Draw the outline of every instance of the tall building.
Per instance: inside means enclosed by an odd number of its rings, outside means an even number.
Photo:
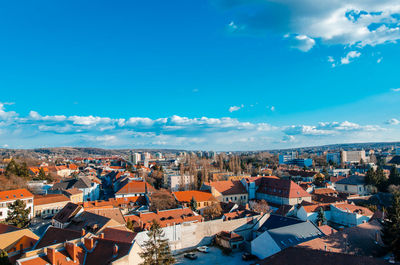
[[[363,160],[365,163],[367,159],[365,152],[365,150],[361,150],[359,151],[342,151],[341,154],[341,158],[344,163],[357,163],[361,161],[359,160]]]
[[[341,164],[341,157],[340,152],[336,152],[334,153],[327,153],[326,158],[326,160],[328,163],[331,162],[338,164],[338,165]]]
[[[280,154],[279,157],[279,164],[287,164],[288,161],[293,161],[291,160],[297,159],[298,154],[296,154],[298,153],[294,151],[286,154]]]
[[[131,153],[130,162],[135,165],[139,162],[141,161],[141,155],[138,153]]]

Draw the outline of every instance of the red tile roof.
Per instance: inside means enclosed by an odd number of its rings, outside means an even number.
[[[61,202],[66,202],[70,201],[69,198],[62,194],[49,194],[45,195],[34,195],[34,204],[35,206],[49,204]]]
[[[209,192],[193,190],[189,190],[191,191],[183,191],[173,192],[173,194],[177,200],[177,201],[186,203],[191,201],[193,197],[197,202],[212,201],[216,201],[215,197]]]
[[[11,225],[3,224],[0,223],[0,234],[8,233],[11,232],[19,230],[23,230],[22,229]]]
[[[314,189],[313,194],[318,194],[316,195],[323,194],[327,195],[330,194],[338,194],[338,192],[337,191],[330,188],[317,188],[319,189]]]
[[[241,182],[233,180],[234,181],[225,181],[207,182],[203,183],[208,186],[214,187],[217,191],[224,195],[244,194],[248,193],[247,192],[247,191]]]
[[[33,198],[33,194],[31,193],[26,189],[16,189],[14,190],[0,191],[0,201],[7,201],[20,199]]]
[[[367,208],[366,207],[358,206],[350,204],[344,203],[340,203],[338,204],[334,204],[335,207],[348,212],[355,213],[366,216],[372,216],[373,214],[373,212]]]
[[[310,197],[312,196],[308,193],[297,184],[290,180],[284,179],[279,179],[267,178],[265,177],[261,179],[261,183],[258,189],[257,188],[257,192],[279,197],[290,198]]]
[[[202,216],[195,213],[189,208],[183,208],[181,209],[174,209],[166,210],[155,212],[144,213],[140,213],[136,215],[129,215],[125,216],[126,221],[130,220],[137,223],[141,228],[147,229],[151,226],[151,222],[154,220],[158,221],[162,228],[170,225],[183,223],[186,222],[200,222],[203,220]]]
[[[154,187],[150,185],[150,184],[143,181],[128,181],[127,184],[120,188],[121,189],[117,191],[116,194],[134,194],[145,193],[146,188],[144,187],[147,186],[147,190],[148,192],[152,192],[155,191]]]

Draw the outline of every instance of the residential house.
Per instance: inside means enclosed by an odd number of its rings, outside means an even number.
[[[232,231],[230,232],[226,231],[222,231],[218,233],[217,233],[215,237],[215,242],[220,246],[227,249],[231,249],[235,250],[236,249],[240,249],[244,243],[244,238],[240,235]]]
[[[72,203],[80,203],[84,201],[83,191],[80,190],[76,188],[71,188],[73,189],[63,190],[62,193],[66,196],[67,196]]]
[[[254,238],[251,242],[251,252],[259,258],[264,259],[285,249],[313,239],[318,238],[324,235],[314,224],[309,221],[304,221],[294,218],[280,216],[271,214],[270,216],[254,234]]]
[[[20,200],[24,202],[26,204],[26,208],[31,210],[30,211],[29,218],[33,217],[34,206],[33,201],[34,197],[32,193],[31,193],[26,189],[16,189],[14,190],[0,191],[0,221],[5,220],[8,216],[8,205],[15,202],[16,200]]]
[[[173,192],[178,190],[183,189],[185,190],[190,189],[194,182],[194,176],[192,175],[181,175],[177,172],[168,172],[164,174],[164,186],[169,190]]]
[[[366,207],[358,206],[352,204],[344,203],[339,203],[330,205],[331,215],[330,221],[341,225],[350,227],[359,225],[366,222],[370,220],[374,213]]]
[[[248,193],[245,187],[241,181],[230,180],[226,181],[215,181],[205,182],[200,190],[206,190],[210,191],[215,198],[221,202],[232,202],[240,204],[244,204],[248,203]]]
[[[68,197],[62,194],[49,194],[45,195],[34,195],[34,213],[35,217],[40,217],[45,218],[51,216],[53,216],[63,208],[70,200]]]
[[[64,181],[54,184],[52,188],[49,191],[49,193],[61,193],[64,191],[75,188],[83,192],[83,200],[85,201],[90,200],[95,201],[93,200],[98,200],[100,196],[100,185],[97,181],[92,181],[89,177],[85,176],[78,179],[73,178],[64,180]]]
[[[128,179],[126,179],[122,184],[118,191],[115,194],[115,198],[131,197],[138,196],[144,196],[145,194],[150,193],[150,194],[155,191],[154,187],[148,183],[144,181],[132,181]]]
[[[212,205],[213,204],[218,203],[218,200],[209,192],[203,191],[192,190],[188,191],[180,191],[174,192],[172,193],[178,203],[185,207],[191,207],[190,202],[191,204],[192,199],[194,199],[196,203],[196,209],[199,210],[204,209],[204,208]]]
[[[365,180],[365,176],[359,175],[352,175],[352,176],[340,180],[334,183],[335,189],[339,192],[350,194],[354,194],[362,196],[370,194],[370,192],[368,188],[367,187]]]
[[[172,209],[153,212],[139,213],[131,215],[126,215],[125,218],[127,221],[131,221],[135,227],[139,230],[149,229],[153,220],[155,220],[159,223],[161,227],[165,227],[185,223],[203,222],[203,217],[195,212],[194,212],[189,208],[178,208],[176,209]]]
[[[83,207],[76,204],[70,202],[60,211],[52,218],[52,225],[58,228],[66,228],[71,222],[72,218],[83,211]]]
[[[38,236],[28,229],[23,229],[13,226],[5,224],[0,224],[0,251],[3,250],[8,253],[9,258],[20,255],[29,249],[33,247],[33,246],[39,238]]]

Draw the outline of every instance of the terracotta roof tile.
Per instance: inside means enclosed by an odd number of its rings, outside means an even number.
[[[35,206],[47,204],[62,202],[66,202],[70,201],[69,198],[62,194],[49,194],[45,195],[34,195],[34,204]]]
[[[209,192],[193,190],[189,190],[191,191],[183,191],[173,192],[173,194],[177,200],[177,201],[182,202],[190,202],[192,199],[193,197],[197,202],[210,201],[216,201],[215,197]]]
[[[7,201],[20,199],[33,198],[33,194],[31,193],[26,189],[16,189],[14,190],[0,191],[0,201]]]
[[[214,187],[217,191],[224,195],[242,194],[246,194],[247,192],[245,188],[241,182],[239,181],[217,181],[215,182],[208,182],[204,183],[205,185]]]

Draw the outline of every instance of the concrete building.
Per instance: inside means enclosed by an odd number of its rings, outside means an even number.
[[[221,202],[231,202],[240,204],[244,204],[248,203],[248,193],[245,187],[241,181],[233,181],[229,180],[227,181],[212,181],[204,183],[201,189],[210,191],[215,198]]]
[[[50,194],[46,195],[35,195],[34,198],[34,213],[35,217],[40,217],[44,218],[53,216],[61,210],[70,201],[68,197],[62,194]]]
[[[25,189],[18,189],[14,190],[2,191],[0,193],[0,220],[5,220],[8,216],[8,205],[15,202],[16,200],[20,200],[24,202],[26,204],[26,208],[31,210],[30,211],[29,218],[33,218],[34,208],[34,202],[33,204],[34,197],[32,193]]]
[[[194,183],[194,176],[186,175],[181,176],[178,172],[169,172],[171,173],[166,173],[164,176],[164,186],[172,192],[180,190],[186,190],[191,189],[191,188]]]
[[[342,179],[334,183],[335,189],[339,192],[341,192],[349,194],[354,194],[361,195],[361,196],[370,194],[370,192],[365,182],[365,176],[355,175]]]
[[[365,162],[367,162],[367,158],[365,152],[365,150],[361,150],[359,151],[342,151],[341,154],[341,158],[342,162],[347,163],[359,163],[361,159],[362,160]]]
[[[295,153],[293,150],[293,152],[285,154],[280,154],[279,157],[279,164],[285,164],[289,161],[296,159],[297,159],[298,155],[296,151]]]
[[[331,162],[336,164],[339,165],[341,164],[341,156],[340,152],[337,152],[333,153],[327,153],[326,158],[327,163]]]
[[[130,162],[135,165],[141,161],[141,154],[139,153],[131,153]]]

